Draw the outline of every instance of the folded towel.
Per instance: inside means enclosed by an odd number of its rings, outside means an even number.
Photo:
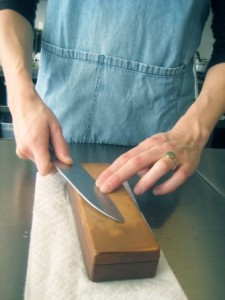
[[[180,300],[187,299],[185,294],[168,264],[162,252],[161,253],[157,272],[155,278],[94,283],[88,279],[76,230],[72,209],[67,194],[65,186],[65,181],[59,173],[42,177],[37,173],[31,235],[28,264],[25,291],[25,300],[107,300],[133,300],[158,300],[162,299],[169,300]]]

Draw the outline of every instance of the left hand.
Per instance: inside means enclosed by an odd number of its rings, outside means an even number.
[[[194,142],[183,133],[171,130],[165,133],[156,134],[140,143],[139,145],[122,155],[111,164],[96,180],[96,186],[98,186],[102,192],[107,193],[114,190],[125,181],[129,179],[133,175],[137,174],[141,176],[141,178],[136,185],[134,189],[134,193],[141,194],[154,186],[154,185],[160,178],[173,169],[171,177],[159,185],[153,188],[153,194],[160,195],[172,192],[187,180],[188,177],[194,172],[198,165],[202,149],[197,142]],[[176,161],[166,156],[165,154],[170,151],[174,152],[176,156]]]

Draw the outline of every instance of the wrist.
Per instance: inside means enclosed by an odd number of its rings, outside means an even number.
[[[10,109],[11,113],[13,111],[14,107],[18,104],[20,105],[22,100],[22,102],[27,101],[27,99],[32,99],[34,95],[36,95],[35,87],[34,86],[30,73],[25,70],[20,72],[15,77],[15,79],[13,78],[9,79],[11,80],[6,80],[7,91],[8,97],[8,105]]]
[[[186,139],[186,144],[191,146],[195,148],[197,144],[200,149],[201,149],[205,146],[209,138],[213,128],[213,126],[209,126],[207,120],[202,112],[197,110],[193,105],[186,113],[184,116],[182,116],[172,129],[172,131]]]

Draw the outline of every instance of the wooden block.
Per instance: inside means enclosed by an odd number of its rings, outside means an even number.
[[[119,280],[152,277],[155,275],[158,263],[160,251],[160,247],[148,225],[134,202],[125,189],[121,187],[112,193],[108,194],[126,221],[121,223],[104,216],[83,200],[79,193],[68,183],[67,187],[74,214],[80,242],[88,276],[90,280],[95,281]],[[89,164],[82,164],[92,177],[95,178],[109,165],[105,164]]]

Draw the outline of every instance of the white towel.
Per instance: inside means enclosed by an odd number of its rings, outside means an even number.
[[[108,300],[140,300],[165,300],[180,300],[187,299],[185,294],[168,264],[162,252],[160,258],[156,275],[154,278],[95,283],[90,281],[87,276],[75,225],[71,206],[66,193],[65,182],[59,173],[42,177],[37,173],[32,225],[28,264],[25,292],[25,300]]]

